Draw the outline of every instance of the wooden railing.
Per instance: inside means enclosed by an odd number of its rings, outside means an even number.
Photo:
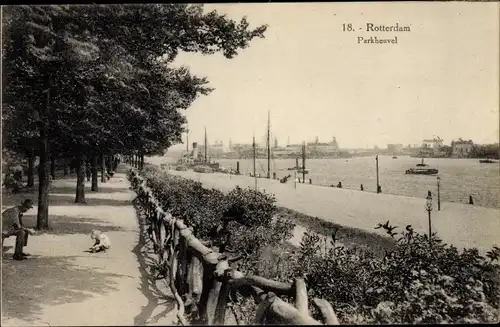
[[[163,210],[137,170],[131,169],[131,182],[149,226],[148,231],[158,257],[158,265],[166,268],[164,276],[177,303],[177,316],[181,324],[187,325],[185,314],[187,310],[199,317],[192,323],[223,325],[226,321],[226,315],[229,299],[235,291],[253,297],[258,305],[255,315],[255,324],[263,324],[267,322],[299,325],[303,324],[320,325],[321,323],[311,317],[308,307],[308,297],[305,281],[300,278],[291,283],[280,282],[253,275],[247,275],[235,269],[230,268],[230,264],[240,259],[239,257],[230,258],[209,248],[209,242],[202,242],[194,236],[192,228],[186,226],[182,220]],[[320,313],[324,324],[335,325],[340,324],[330,303],[324,299],[314,298],[313,303]],[[295,299],[295,306],[279,298],[286,295]]]

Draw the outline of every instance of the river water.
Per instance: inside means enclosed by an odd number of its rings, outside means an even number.
[[[482,164],[476,159],[425,158],[425,162],[429,167],[439,169],[439,174],[434,176],[418,175],[406,175],[405,170],[414,167],[422,159],[403,156],[394,159],[390,156],[380,156],[379,157],[379,181],[383,193],[425,198],[429,189],[436,200],[437,194],[437,176],[441,178],[440,189],[440,195],[441,201],[461,203],[468,203],[469,195],[473,197],[475,205],[494,208],[500,208],[500,167],[499,163]],[[362,183],[365,191],[376,192],[376,162],[374,157],[355,157],[347,159],[307,159],[306,166],[310,173],[306,175],[306,183],[311,179],[313,184],[327,186],[341,182],[343,188],[359,190]],[[294,171],[288,171],[287,168],[295,166],[295,159],[276,159],[271,161],[271,170],[280,178],[289,174],[294,175]],[[240,161],[240,170],[243,175],[253,172],[253,159],[222,159],[218,161],[223,167],[236,169],[236,162]],[[267,168],[267,159],[256,159],[256,173],[266,176]],[[149,158],[149,162],[157,164],[171,161],[164,157]],[[288,183],[294,183],[292,178]],[[301,174],[296,177],[302,178]]]

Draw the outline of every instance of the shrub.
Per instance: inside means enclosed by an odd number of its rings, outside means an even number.
[[[237,251],[245,258],[251,258],[255,261],[261,248],[278,244],[292,235],[294,225],[285,219],[274,217],[277,211],[274,196],[251,189],[236,188],[227,194],[215,189],[202,188],[202,183],[171,175],[153,166],[145,166],[141,174],[164,210],[169,211],[172,215],[183,219],[188,225],[193,227],[195,236],[203,240],[211,239],[216,246]],[[252,265],[244,265],[240,268],[252,271]]]
[[[409,225],[398,237],[387,224],[388,233],[397,238],[395,247],[381,260],[366,250],[336,246],[325,251],[319,236],[306,234],[303,238],[300,251],[291,260],[288,279],[305,274],[312,295],[324,298],[331,302],[343,323],[444,323],[497,322],[499,318],[500,266],[496,264],[495,251],[498,255],[498,247],[490,251],[487,258],[481,257],[476,249],[464,249],[461,253],[454,246],[446,245],[434,235],[430,242],[427,236],[414,232]]]

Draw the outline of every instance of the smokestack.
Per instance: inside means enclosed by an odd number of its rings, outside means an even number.
[[[193,150],[193,159],[195,159],[195,161],[198,157],[198,146],[197,142],[193,142],[192,146]]]

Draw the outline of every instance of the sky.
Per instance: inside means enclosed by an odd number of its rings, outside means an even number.
[[[264,142],[267,128],[267,115],[270,110],[272,136],[278,138],[278,144],[311,142],[317,137],[322,142],[330,141],[335,136],[341,148],[359,148],[386,147],[389,143],[421,144],[422,140],[438,136],[447,144],[460,137],[480,144],[499,142],[499,3],[480,3],[452,2],[359,3],[291,3],[215,4],[205,5],[205,11],[216,10],[237,21],[246,15],[252,27],[269,24],[264,39],[255,39],[233,59],[226,59],[220,54],[208,55],[181,53],[174,64],[188,66],[193,74],[207,77],[214,90],[210,95],[200,97],[184,112],[188,120],[190,143],[197,141],[203,143],[206,126],[209,145],[216,141],[250,144],[255,134],[257,142]],[[409,26],[410,32],[366,32],[366,23]],[[398,44],[358,44],[358,37],[372,37],[383,39],[398,38]],[[343,24],[351,24],[358,30],[347,32],[342,31]],[[177,145],[172,149],[183,149],[186,145]]]

